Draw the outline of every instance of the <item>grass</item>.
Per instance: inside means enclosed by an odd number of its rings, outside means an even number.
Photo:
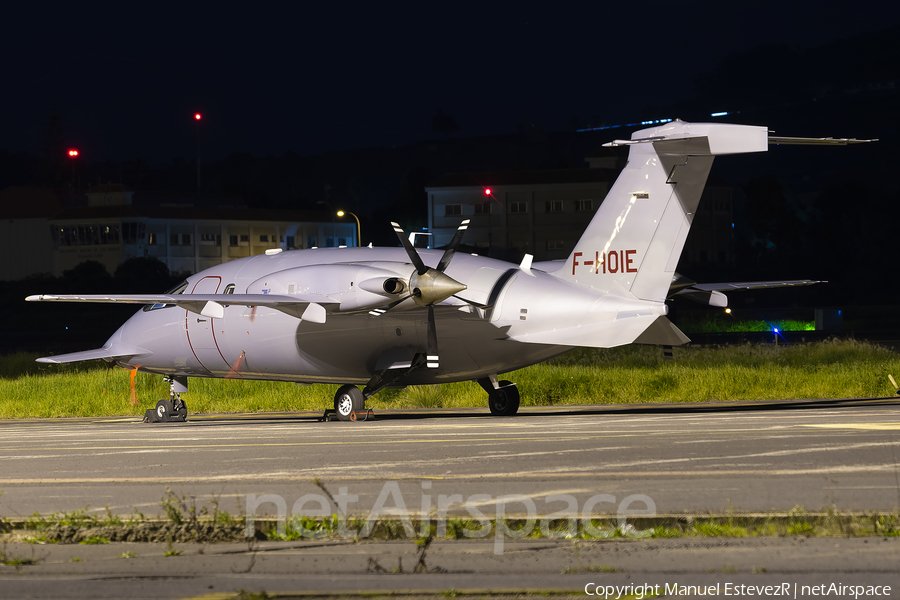
[[[890,386],[886,374],[900,375],[900,356],[883,346],[852,340],[832,340],[793,346],[744,345],[719,347],[689,345],[675,349],[675,361],[663,361],[661,349],[654,346],[629,346],[611,349],[578,349],[550,361],[502,376],[517,383],[523,406],[800,399],[892,396],[896,391]],[[140,415],[168,393],[161,376],[137,373],[136,384],[139,407],[130,405],[129,373],[122,369],[109,369],[102,363],[78,363],[67,365],[44,365],[33,362],[37,355],[21,353],[4,357],[0,364],[0,418]],[[295,386],[290,383],[192,378],[186,400],[190,413],[320,410],[331,406],[335,385]],[[432,386],[416,386],[400,390],[383,390],[369,404],[375,408],[434,408],[486,407],[485,393],[476,382],[464,382]]]
[[[706,312],[701,316],[679,320],[678,325],[683,331],[691,333],[737,333],[772,332],[775,327],[781,332],[815,331],[815,321],[785,318],[781,319],[767,320],[761,318],[755,319],[738,319],[729,314],[719,313],[710,314]]]
[[[490,539],[501,522],[512,537],[522,537],[519,530],[526,528],[525,537],[535,539],[602,540],[606,539],[796,537],[900,537],[900,513],[879,513],[843,514],[831,508],[810,514],[801,505],[785,513],[743,514],[731,508],[726,515],[637,517],[622,525],[617,518],[599,517],[588,519],[477,520],[455,517],[429,524],[426,537],[419,519],[412,519],[415,540],[424,550],[435,539],[464,539],[482,536],[485,527]],[[15,532],[1,536],[0,565],[19,558],[5,553],[5,541],[19,540],[32,544],[60,543],[107,544],[113,541],[149,542],[166,541],[166,556],[180,556],[182,551],[174,549],[173,542],[191,541],[200,543],[245,541],[245,515],[231,516],[218,509],[218,498],[198,507],[195,498],[168,491],[160,502],[163,518],[151,524],[143,518],[123,520],[108,513],[104,516],[86,516],[86,509],[44,517],[38,514],[15,525]],[[276,541],[334,539],[348,534],[353,538],[375,540],[408,540],[410,536],[399,519],[380,519],[367,531],[366,516],[333,516],[318,518],[301,517],[290,520],[284,533],[277,533],[278,521],[272,518],[256,519],[257,539]],[[99,524],[108,538],[97,535]],[[120,558],[133,558],[135,554],[127,552]]]

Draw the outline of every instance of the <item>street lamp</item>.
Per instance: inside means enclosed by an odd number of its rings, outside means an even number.
[[[361,229],[360,222],[357,216],[352,212],[346,211],[346,214],[352,215],[356,221],[357,227],[357,247],[361,247]],[[338,217],[342,217],[345,215],[345,211],[340,210],[336,213]]]

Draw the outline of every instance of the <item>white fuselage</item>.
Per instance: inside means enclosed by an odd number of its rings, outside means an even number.
[[[120,365],[158,374],[331,383],[365,383],[377,371],[408,361],[425,349],[427,311],[410,300],[381,316],[371,315],[365,307],[386,301],[386,297],[365,290],[359,284],[387,274],[407,280],[414,269],[402,248],[340,248],[283,252],[274,256],[260,255],[223,264],[189,277],[185,294],[220,294],[232,284],[236,293],[263,293],[268,294],[319,293],[340,302],[339,308],[332,306],[325,323],[307,322],[270,308],[228,305],[222,318],[209,318],[176,306],[145,308],[135,314],[109,341],[119,344],[139,346],[153,354],[125,362]],[[404,383],[415,384],[470,380],[535,364],[571,349],[566,345],[522,343],[510,337],[545,330],[550,323],[573,323],[569,303],[559,290],[578,295],[580,291],[540,270],[522,271],[513,264],[479,256],[458,254],[446,273],[468,283],[464,298],[493,308],[480,309],[452,298],[435,306],[436,327],[440,333],[441,367],[437,368],[412,371]],[[441,251],[419,251],[426,265],[437,264]],[[596,294],[585,290],[582,304],[595,302]]]

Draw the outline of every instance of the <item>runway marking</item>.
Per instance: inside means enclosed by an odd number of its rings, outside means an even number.
[[[658,471],[638,472],[633,470],[612,472],[569,472],[547,471],[527,473],[483,473],[448,475],[437,477],[412,473],[395,473],[378,476],[352,475],[326,475],[330,481],[368,481],[405,480],[418,481],[424,479],[449,481],[470,480],[479,482],[486,478],[509,479],[529,479],[549,476],[579,478],[593,477],[599,479],[618,477],[633,480],[643,477],[717,477],[724,475],[741,476],[789,476],[808,475],[893,472],[897,465],[891,464],[856,466],[844,466],[815,469],[780,469],[770,470],[756,469],[738,470]],[[253,481],[263,481],[268,483],[289,482],[302,482],[311,483],[312,477],[308,475],[297,476],[285,474],[262,474],[254,473],[199,477],[172,477],[75,478],[11,479],[0,480],[1,485],[38,485],[122,483],[210,483],[233,482],[238,485]]]
[[[581,435],[571,432],[567,435],[555,435],[551,432],[544,436],[513,437],[514,432],[497,432],[497,437],[473,438],[453,433],[441,433],[439,437],[434,437],[435,432],[408,432],[406,438],[393,438],[374,440],[352,440],[331,438],[323,441],[230,443],[224,444],[190,444],[176,443],[174,447],[180,450],[195,449],[229,449],[271,447],[312,447],[316,446],[351,445],[382,446],[400,444],[467,443],[499,444],[515,441],[555,442],[578,441],[670,435],[687,436],[696,434],[691,431],[666,429],[655,431],[640,431],[598,435]],[[0,452],[26,452],[55,451],[78,452],[111,451],[124,454],[130,451],[157,451],[162,447],[156,442],[185,442],[185,438],[151,438],[154,444],[134,445],[81,446],[78,440],[66,446],[21,446],[22,439],[16,441],[21,445],[11,447],[0,445]],[[868,423],[858,424],[849,423],[840,425],[818,424],[799,424],[788,426],[772,426],[756,428],[733,428],[710,432],[716,437],[738,433],[762,433],[776,431],[785,432],[798,427],[810,428],[843,429],[862,431],[891,431],[900,429],[900,423]],[[872,444],[857,446],[807,448],[803,449],[759,454],[733,458],[787,454],[859,447]],[[42,440],[35,436],[34,444],[39,444]],[[110,443],[122,438],[106,438]],[[22,458],[0,456],[0,459]],[[189,441],[196,441],[201,438],[193,437]],[[126,439],[133,442],[133,436]],[[395,434],[384,432],[387,436]],[[169,450],[173,446],[164,446]],[[715,457],[697,457],[702,459]],[[599,451],[606,448],[595,448]]]
[[[507,425],[503,431],[494,431],[494,438],[465,438],[465,432],[447,431],[445,429],[466,429],[465,425],[449,425],[437,433],[430,427],[418,431],[398,426],[387,426],[365,432],[368,436],[391,437],[389,440],[375,441],[346,440],[339,442],[333,440],[334,432],[315,431],[312,435],[329,438],[321,444],[352,443],[393,443],[440,442],[433,436],[438,435],[450,441],[489,441],[511,439],[527,440],[532,439],[594,439],[606,437],[675,435],[696,436],[695,432],[686,430],[679,426],[670,426],[660,429],[646,430],[646,422],[634,423],[633,431],[620,431],[616,434],[590,435],[579,435],[566,423],[554,421],[549,432],[547,423],[531,423],[514,426]],[[120,440],[133,441],[137,434],[152,442],[176,442],[180,448],[214,447],[210,444],[182,445],[187,441],[208,441],[214,439],[234,439],[235,435],[226,435],[219,429],[215,431],[203,431],[193,430],[191,437],[175,437],[169,432],[163,437],[153,437],[154,431],[124,431],[118,436],[93,436],[92,442],[105,441],[114,443]],[[798,427],[813,428],[817,427],[895,430],[900,428],[900,423],[844,424],[838,425],[795,423],[747,427],[732,427],[709,432],[709,435],[730,435],[736,433],[781,431],[787,432]],[[53,433],[44,431],[10,432],[3,441],[10,443],[45,443],[48,437],[84,437],[84,430]],[[297,429],[277,426],[271,427],[240,428],[230,433],[255,439],[256,432],[266,432],[268,437],[275,437],[287,431],[295,431]],[[561,437],[512,438],[526,429],[540,429],[544,435],[554,436],[553,429],[566,428],[568,435]],[[21,451],[20,447],[6,446],[0,441],[0,450]],[[318,442],[288,442],[279,445],[310,445]],[[578,427],[594,431],[594,425],[581,422]],[[58,449],[73,449],[81,440],[72,440],[73,445]],[[604,421],[601,426],[606,429],[617,423]],[[97,446],[91,446],[83,449],[119,449]],[[252,446],[276,445],[275,443],[253,443]],[[54,449],[51,445],[43,449]],[[396,439],[390,436],[404,436]],[[690,423],[699,426],[703,423]]]
[[[841,429],[877,430],[881,430],[885,431],[892,430],[900,430],[900,422],[894,423],[855,423],[833,424],[804,424],[799,426],[814,428]]]
[[[369,445],[435,443],[442,444],[450,442],[506,442],[509,438],[471,438],[450,440],[443,438],[441,439],[399,439],[364,441],[344,439],[318,442],[280,442],[228,444],[202,444],[178,445],[170,448],[176,450],[214,448],[276,447],[290,447],[346,445]],[[645,437],[647,432],[637,432],[632,434],[550,437],[531,437],[515,438],[515,441],[562,441],[635,437]],[[41,450],[51,451],[122,450],[157,449],[159,446],[141,445],[139,446],[108,446],[86,447],[75,446],[55,447],[41,447]],[[34,451],[34,447],[7,447],[0,450],[7,451]]]

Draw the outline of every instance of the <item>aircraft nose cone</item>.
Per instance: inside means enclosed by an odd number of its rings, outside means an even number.
[[[413,291],[415,302],[423,307],[440,302],[466,289],[467,286],[434,269],[430,269],[423,275],[414,274],[410,279],[410,287]]]

